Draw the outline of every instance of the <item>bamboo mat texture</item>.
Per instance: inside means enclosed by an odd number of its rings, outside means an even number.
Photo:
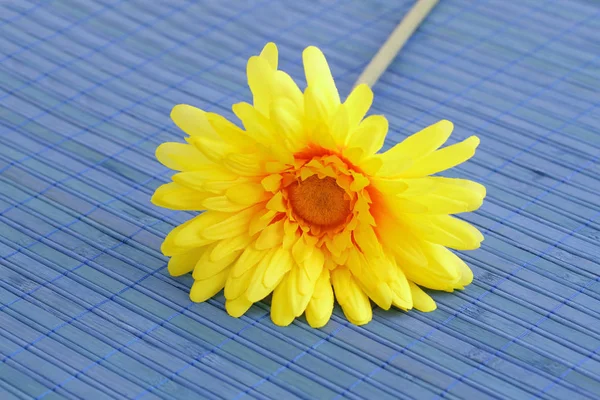
[[[342,96],[347,96],[356,78],[412,4],[410,0],[229,0],[0,0],[0,399],[462,399],[600,399],[600,184],[600,0],[441,0],[376,86],[373,113],[384,113],[391,123],[386,148],[437,120],[450,118],[456,126],[450,144],[475,134],[482,139],[477,156],[448,175],[473,179],[487,185],[489,195],[480,211],[464,216],[487,236],[481,249],[461,254],[474,270],[475,282],[462,292],[433,294],[439,309],[432,313],[375,310],[373,322],[363,327],[350,326],[337,306],[330,323],[321,330],[310,329],[303,317],[284,329],[271,324],[268,303],[258,303],[240,320],[227,316],[222,294],[201,305],[189,302],[190,277],[170,278],[159,246],[168,231],[194,214],[157,208],[148,201],[153,191],[173,174],[154,159],[155,148],[163,141],[182,141],[182,135],[168,117],[173,104],[186,103],[233,118],[230,104],[251,99],[245,76],[246,59],[272,40],[280,46],[281,67],[304,85],[300,51],[310,44],[319,46],[328,58]]]

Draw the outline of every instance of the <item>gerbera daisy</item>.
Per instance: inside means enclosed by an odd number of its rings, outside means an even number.
[[[193,271],[194,282],[189,293],[192,301],[202,303],[224,289],[227,313],[238,318],[254,304],[272,294],[271,319],[276,325],[285,326],[304,313],[311,327],[325,326],[331,316],[335,298],[349,321],[360,326],[372,320],[372,301],[384,310],[394,306],[405,311],[414,308],[424,312],[435,310],[435,302],[420,287],[446,291],[463,288],[474,278],[468,266],[448,248],[463,250],[478,248],[483,237],[475,227],[450,215],[475,210],[482,204],[486,188],[470,180],[429,177],[472,158],[479,141],[476,136],[439,150],[454,129],[452,123],[443,119],[380,154],[389,125],[381,114],[365,117],[374,97],[370,87],[359,84],[342,104],[324,54],[316,47],[307,47],[302,54],[307,86],[303,93],[288,74],[278,69],[278,52],[274,43],[268,43],[259,56],[248,59],[247,76],[254,103],[235,103],[233,111],[243,124],[243,129],[221,116],[187,105],[175,105],[170,117],[188,136],[185,143],[163,143],[155,152],[160,163],[179,172],[155,191],[153,204],[171,209],[205,211],[170,232],[161,247],[164,255],[171,257],[167,268],[174,277]]]

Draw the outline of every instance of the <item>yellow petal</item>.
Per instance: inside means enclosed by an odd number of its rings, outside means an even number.
[[[249,225],[249,232],[248,230],[249,235],[253,236],[257,233],[263,231],[271,222],[277,214],[275,210],[265,209],[256,213],[252,218]],[[266,204],[268,208],[270,202]]]
[[[353,233],[353,237],[360,248],[367,258],[371,258],[375,259],[383,254],[383,250],[380,243],[378,238],[375,232],[371,226],[364,224],[360,224],[357,228]]]
[[[259,251],[255,250],[251,247],[247,247],[242,254],[233,265],[225,286],[225,297],[230,300],[237,299],[245,293],[250,284],[258,263],[266,257],[268,251]]]
[[[302,236],[293,246],[292,251],[293,256],[296,263],[300,264],[304,263],[304,261],[310,257],[315,248],[314,246],[310,246],[306,241],[306,236]]]
[[[277,285],[281,280],[286,273],[291,269],[293,264],[293,260],[289,251],[282,248],[278,248],[270,261],[265,274],[263,278],[263,284],[267,287],[273,287]]]
[[[227,300],[233,300],[242,297],[247,300],[245,294],[251,282],[254,271],[255,265],[236,277],[231,272],[227,279],[225,286],[224,295]],[[237,261],[233,268],[234,268],[240,264]]]
[[[419,266],[427,263],[421,244],[424,241],[412,231],[413,226],[399,219],[390,217],[390,211],[382,210],[380,214],[376,214],[376,225],[377,237],[381,238],[382,243],[387,249],[391,250],[401,263],[408,263]],[[420,219],[414,218],[413,224],[417,224]]]
[[[307,84],[310,87],[317,87],[323,89],[325,104],[330,110],[334,110],[340,103],[339,95],[328,64],[324,55],[319,49],[313,46],[309,46],[303,52],[303,61]]]
[[[373,99],[373,91],[365,84],[360,84],[354,88],[346,100],[344,104],[347,111],[349,131],[353,131],[357,127],[372,105]]]
[[[178,254],[171,257],[168,264],[168,270],[171,276],[180,276],[188,273],[192,271],[197,262],[205,251],[206,250],[205,246],[200,248],[196,248],[181,254]]]
[[[271,119],[277,131],[281,133],[286,144],[291,151],[297,151],[307,144],[307,138],[303,123],[303,115],[298,107],[288,98],[282,98],[277,99],[271,103]]]
[[[365,279],[365,275],[361,276],[361,277],[354,275],[354,277],[360,288],[367,296],[381,308],[384,310],[388,310],[392,304],[394,295],[392,290],[390,286],[387,282],[378,282],[371,277],[371,282],[368,282],[368,279]]]
[[[243,183],[232,187],[226,191],[226,197],[230,200],[236,203],[246,205],[252,205],[258,203],[267,199],[267,194],[260,183],[247,182],[249,183]]]
[[[462,260],[457,256],[443,246],[429,243],[424,243],[425,251],[428,261],[426,265],[422,266],[414,266],[409,264],[401,265],[408,279],[422,286],[438,290],[452,291],[458,283],[461,277],[461,268]]]
[[[336,268],[340,265],[345,265],[345,263],[346,262],[348,257],[344,257],[346,258],[345,262],[344,263],[338,263],[336,260],[335,262],[333,257],[331,258],[326,258],[325,260],[324,269],[328,269],[330,271]]]
[[[279,154],[275,156],[278,160],[286,160],[285,162],[281,161],[269,161],[265,163],[264,167],[264,171],[268,174],[277,174],[281,173],[289,167],[289,166],[294,164],[293,155],[285,150],[286,154]],[[283,152],[282,148],[276,151],[280,150]]]
[[[254,267],[267,255],[268,251],[266,250],[257,250],[252,246],[250,246],[245,248],[245,249],[238,259],[233,267],[232,272],[232,276],[237,277],[241,276]]]
[[[430,243],[424,243],[425,253],[428,259],[428,265],[422,270],[426,270],[432,274],[449,281],[457,281],[461,275],[460,264],[462,264],[462,260],[454,253],[443,246]]]
[[[452,132],[454,126],[450,121],[442,120],[410,136],[403,141],[381,155],[384,165],[380,171],[381,176],[392,176],[401,173],[406,166],[406,160],[418,160],[430,154],[444,144]]]
[[[415,219],[411,220],[411,225],[416,233],[418,232],[425,240],[458,250],[471,250],[479,248],[481,243],[484,239],[483,235],[473,226],[467,222],[448,215],[433,215],[429,216],[419,216],[419,220]],[[418,228],[414,226],[417,221],[420,224],[430,229],[423,229],[419,232]],[[428,220],[422,220],[426,217]]]
[[[408,189],[408,184],[404,180],[396,179],[387,179],[379,177],[372,177],[371,182],[376,189],[382,193],[398,195]]]
[[[348,269],[343,267],[338,267],[331,272],[331,278],[335,292],[335,296],[343,311],[347,319],[352,323],[356,325],[363,325],[371,321],[372,317],[372,310],[371,305],[367,296],[361,289]]]
[[[154,205],[170,209],[179,210],[190,210],[201,211],[206,209],[202,202],[212,194],[200,192],[183,186],[176,183],[167,183],[169,184],[164,184],[157,188],[151,199],[151,201]]]
[[[314,144],[324,149],[334,150],[337,149],[337,144],[329,129],[325,123],[320,123],[315,129],[316,135],[313,135],[313,140]]]
[[[255,107],[245,102],[233,104],[232,109],[235,114],[242,122],[246,130],[249,137],[264,145],[270,145],[274,143],[275,135],[275,129],[270,119],[264,115]]]
[[[203,302],[207,300],[215,295],[222,290],[225,284],[229,271],[228,269],[224,269],[224,270],[217,274],[207,279],[203,280],[196,280],[192,286],[190,292],[190,299],[194,302]]]
[[[282,176],[279,174],[272,174],[265,177],[262,181],[261,179],[261,183],[264,189],[270,192],[274,193],[276,192],[280,189],[282,180]]]
[[[226,219],[231,214],[212,211],[207,211],[195,217],[186,223],[173,239],[176,246],[187,247],[199,247],[214,242],[215,239],[206,238],[203,235],[204,230],[209,227]]]
[[[352,182],[350,186],[350,190],[355,192],[359,192],[366,187],[370,185],[370,180],[362,174],[361,173],[357,173],[352,171],[351,173],[353,181]]]
[[[313,170],[308,168],[305,168],[301,170],[301,174],[300,176],[302,181],[303,181],[316,174]]]
[[[345,105],[341,104],[334,115],[330,124],[330,128],[331,134],[338,146],[342,147],[346,144],[349,134],[349,116],[347,111]]]
[[[272,98],[271,95],[271,91],[273,75],[274,70],[266,59],[262,57],[254,56],[248,60],[247,67],[248,84],[253,95],[254,105],[257,111],[264,115],[268,116],[269,114],[270,103]]]
[[[284,221],[280,220],[268,226],[261,232],[254,245],[257,250],[261,250],[268,249],[281,245],[283,238],[283,229]]]
[[[211,245],[202,255],[196,264],[193,273],[194,280],[205,280],[219,273],[230,266],[239,256],[242,252],[242,250],[235,251],[222,258],[213,261],[210,256],[215,246]]]
[[[334,305],[334,296],[330,280],[330,274],[328,269],[323,268],[321,274],[318,279],[311,299],[309,302],[305,312],[307,320],[310,326],[314,328],[321,328],[327,324],[331,317]]]
[[[304,114],[304,101],[302,92],[292,78],[286,73],[282,71],[276,71],[274,74],[273,95],[274,99],[285,98],[291,100],[299,111],[301,115]]]
[[[397,197],[394,201],[395,206],[393,209],[394,215],[402,219],[402,215],[406,213],[413,214],[418,214],[430,212],[430,210],[426,205],[414,200],[411,198]]]
[[[192,189],[204,191],[210,181],[233,181],[238,179],[238,175],[219,165],[213,165],[204,167],[195,171],[177,173],[172,178],[174,182]]]
[[[482,204],[486,192],[485,187],[472,181],[457,179],[432,177],[427,179],[434,180],[435,184],[434,188],[428,192],[420,195],[411,196],[403,193],[401,196],[405,196],[407,200],[417,203],[425,207],[427,212],[433,214],[453,214],[471,211],[478,209]]]
[[[372,115],[363,120],[358,127],[350,136],[348,143],[348,147],[357,147],[362,149],[365,155],[371,155],[377,152],[383,146],[388,130],[388,121],[383,115]]]
[[[442,290],[446,292],[453,292],[458,282],[456,281],[450,282],[446,280],[441,279],[437,276],[433,275],[428,275],[422,271],[420,272],[411,268],[406,268],[406,274],[407,278],[414,282],[418,285],[431,289],[438,290]]]
[[[271,319],[275,325],[283,327],[291,324],[295,318],[288,289],[290,285],[289,279],[290,273],[288,273],[283,279],[281,283],[277,286],[272,297],[271,310]]]
[[[422,158],[415,162],[407,169],[401,172],[399,176],[406,178],[416,178],[434,174],[449,169],[466,161],[474,155],[476,149],[480,142],[479,138],[473,136],[463,141],[436,151]]]
[[[252,239],[248,234],[244,234],[233,238],[225,240],[219,241],[212,250],[210,256],[211,261],[216,261],[221,259],[225,257],[229,254],[236,251],[245,249],[251,243]]]
[[[231,213],[238,212],[243,210],[249,207],[249,205],[240,204],[232,201],[226,196],[213,196],[215,197],[210,197],[204,200],[202,204],[206,210],[210,210]]]
[[[317,280],[322,270],[324,263],[324,253],[318,248],[314,248],[312,252],[308,256],[302,263],[297,265],[303,272],[298,274],[297,278],[298,292],[303,295],[312,294]]]
[[[246,293],[246,298],[252,302],[256,302],[261,300],[271,293],[281,281],[285,275],[292,267],[292,259],[289,251],[279,248],[271,251],[258,265],[255,271]]]
[[[378,279],[374,272],[371,268],[371,264],[356,250],[349,251],[349,256],[346,265],[362,291],[380,307],[385,310],[389,309],[391,307],[393,299],[393,293],[387,282]]]
[[[434,311],[437,307],[435,302],[432,298],[413,282],[409,282],[414,308],[422,312],[429,312]]]
[[[305,91],[304,98],[305,119],[304,122],[305,129],[311,140],[325,148],[332,149],[336,149],[336,143],[328,128],[328,122],[338,109],[329,108],[325,105],[326,100],[323,92],[323,88],[308,86]]]
[[[263,165],[263,158],[256,154],[245,154],[233,153],[225,156],[223,163],[228,169],[239,175],[249,177],[256,177],[264,174]]]
[[[178,171],[192,171],[205,168],[213,163],[208,158],[195,147],[189,144],[171,142],[167,142],[158,146],[155,154],[159,162],[160,162],[168,168]]]
[[[399,260],[409,263],[412,265],[420,266],[426,264],[427,260],[425,256],[421,245],[422,241],[418,240],[418,239],[411,236],[406,235],[402,237],[402,242],[397,242],[392,248],[393,253],[397,256]]]
[[[446,178],[431,177],[411,179],[376,177],[371,177],[371,182],[375,188],[379,191],[386,194],[391,194],[403,197],[421,196],[431,192],[437,187],[437,179],[444,179]]]
[[[291,308],[295,317],[301,316],[304,312],[312,296],[314,289],[314,283],[311,289],[302,294],[299,290],[299,286],[298,282],[300,277],[304,273],[296,263],[286,276],[288,280],[287,291]]]
[[[246,298],[242,296],[232,300],[226,300],[225,304],[226,310],[230,316],[235,317],[233,318],[238,318],[245,314],[252,305],[253,303],[246,299]]]
[[[381,177],[390,178],[397,177],[404,171],[411,167],[414,163],[412,159],[408,158],[401,158],[390,160],[385,160],[384,157],[386,153],[382,155],[379,154],[374,157],[380,161],[381,165],[376,174]]]
[[[230,216],[226,219],[211,226],[205,228],[202,233],[203,236],[209,239],[217,240],[231,238],[242,234],[248,232],[250,220],[262,206],[261,205],[257,205],[234,214]]]
[[[396,278],[397,266],[394,257],[387,254],[382,254],[376,258],[372,258],[367,261],[368,267],[372,272],[375,277],[379,280],[387,282],[392,281]]]
[[[171,118],[177,126],[190,136],[202,136],[217,139],[217,134],[209,123],[206,117],[206,113],[201,109],[185,104],[180,104],[175,106],[174,106],[171,112]]]
[[[265,274],[269,266],[269,264],[276,250],[277,249],[270,249],[258,263],[252,272],[252,276],[248,283],[248,286],[245,292],[245,296],[249,301],[256,302],[261,300],[269,294],[270,290],[264,286],[263,282]]]
[[[364,152],[361,148],[357,147],[350,147],[352,148],[347,148],[343,150],[343,156],[347,158],[349,160],[355,165],[360,165],[361,160],[364,159]]]
[[[248,233],[253,236],[260,232],[268,226],[273,220],[277,214],[275,211],[264,209],[255,214],[250,222],[250,226],[248,226]]]
[[[339,256],[340,257],[335,256],[329,257],[331,258],[326,258],[323,269],[324,268],[326,268],[330,270],[330,271],[334,269],[339,265],[346,265],[349,257],[348,256],[347,252],[344,252],[343,255]]]
[[[410,288],[409,283],[406,276],[403,271],[399,266],[396,266],[396,275],[394,280],[390,283],[390,287],[393,293],[393,297],[392,304],[396,307],[400,308],[404,310],[410,310],[413,306],[413,301]]]
[[[344,231],[339,233],[335,235],[333,239],[328,241],[325,243],[327,248],[333,256],[337,257],[341,256],[345,249],[351,246],[351,236],[349,230]]]
[[[456,287],[454,287],[458,289],[466,287],[467,286],[472,283],[473,279],[473,273],[472,271],[467,264],[463,261],[459,259],[460,260],[459,267],[461,275],[458,283]]]
[[[410,273],[409,279],[420,285],[431,289],[442,290],[451,292],[455,289],[463,289],[472,282],[473,274],[471,270],[459,256],[442,246],[429,243],[425,243],[428,260],[428,264],[424,267],[415,270],[407,266],[407,277]]]
[[[240,151],[237,148],[225,142],[220,138],[209,138],[196,136],[186,140],[202,153],[201,154],[213,162],[220,163],[225,156]]]
[[[408,186],[405,190],[398,194],[400,196],[407,197],[424,195],[431,192],[435,190],[438,184],[438,179],[444,179],[446,178],[432,177],[424,177],[426,178],[404,179],[399,179]]]
[[[430,177],[425,179],[432,180],[435,185],[446,185],[450,186],[459,187],[476,193],[480,197],[486,197],[486,187],[476,182],[470,180],[454,178],[436,177]]]
[[[182,246],[176,243],[176,239],[184,229],[194,223],[194,218],[176,227],[169,232],[161,246],[162,253],[166,256],[172,256],[181,254],[186,253],[190,251],[195,248],[201,247],[205,244],[211,243],[211,241],[204,240],[204,244],[186,246]]]
[[[268,42],[264,47],[260,54],[260,57],[265,59],[269,64],[273,70],[277,70],[278,66],[278,51],[277,46],[272,42]]]
[[[284,249],[291,251],[296,242],[301,238],[300,230],[297,224],[286,220],[284,223],[284,234],[283,241],[282,245]]]
[[[367,174],[371,176],[375,176],[383,165],[383,163],[380,158],[379,159],[377,155],[372,157],[368,157],[360,161],[360,168]]]
[[[244,151],[252,151],[255,143],[244,131],[221,115],[214,113],[206,113],[208,121],[223,141]]]

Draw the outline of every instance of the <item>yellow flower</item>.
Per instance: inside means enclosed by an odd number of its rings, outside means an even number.
[[[323,327],[331,317],[335,297],[349,321],[360,326],[372,320],[371,300],[385,311],[392,306],[405,310],[433,311],[436,303],[420,287],[450,292],[468,285],[474,276],[468,266],[449,249],[466,250],[478,248],[483,237],[475,227],[450,215],[480,208],[486,189],[474,181],[428,176],[453,167],[472,157],[479,142],[476,136],[439,150],[454,129],[451,122],[443,120],[415,134],[380,155],[389,122],[381,115],[366,116],[374,96],[367,85],[357,86],[342,104],[324,54],[315,47],[308,47],[302,54],[308,88],[303,93],[288,74],[278,69],[278,52],[274,43],[267,44],[259,56],[250,57],[246,68],[254,104],[238,103],[232,107],[244,130],[221,116],[187,105],[175,105],[170,117],[187,134],[186,143],[164,143],[155,151],[159,162],[176,171],[172,182],[158,187],[152,199],[153,204],[170,209],[205,211],[167,234],[161,250],[170,258],[168,269],[175,276],[193,272],[194,283],[189,294],[192,301],[203,302],[224,289],[227,313],[238,318],[254,304],[272,293],[271,318],[276,325],[285,326],[304,313],[311,327]]]

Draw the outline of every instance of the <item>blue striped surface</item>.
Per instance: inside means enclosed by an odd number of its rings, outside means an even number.
[[[193,214],[156,208],[148,202],[153,190],[172,174],[153,158],[158,143],[183,139],[168,117],[173,104],[187,103],[231,117],[230,104],[250,99],[245,80],[245,61],[270,40],[279,45],[282,68],[302,83],[301,50],[312,43],[324,49],[343,97],[359,74],[413,2],[406,0],[217,1],[70,0],[0,1],[0,399],[195,399],[199,398],[314,399],[600,399],[599,171],[600,143],[600,2],[593,0],[442,0],[377,84],[373,112],[386,114],[391,126],[387,147],[438,119],[449,118],[456,124],[451,143],[475,134],[483,140],[475,159],[450,173],[486,184],[489,196],[480,211],[464,217],[482,230],[487,238],[480,250],[462,254],[474,270],[475,282],[463,292],[432,294],[440,307],[430,314],[375,310],[373,322],[363,327],[350,326],[337,306],[330,323],[321,330],[310,329],[303,318],[284,329],[270,323],[268,303],[259,303],[239,320],[226,315],[222,294],[201,305],[188,301],[191,277],[170,278],[159,246],[166,233]]]

